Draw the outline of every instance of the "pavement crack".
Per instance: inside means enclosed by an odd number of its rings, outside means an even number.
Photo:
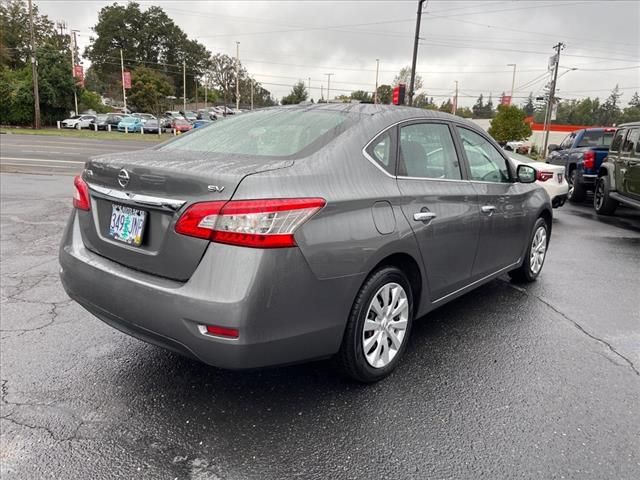
[[[578,331],[609,349],[613,354],[623,360],[624,363],[638,376],[640,376],[640,372],[631,360],[621,353],[611,344],[605,340],[589,332],[577,322],[556,307],[548,301],[537,295],[531,293],[526,289],[514,285],[509,282],[503,280],[508,286],[522,293],[539,301],[551,309],[573,325]],[[615,365],[624,366],[614,362]]]

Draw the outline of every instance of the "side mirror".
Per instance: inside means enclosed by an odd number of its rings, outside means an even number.
[[[520,183],[534,183],[536,180],[536,170],[529,165],[524,164],[520,164],[517,168],[517,178]]]
[[[548,152],[551,153],[551,152],[561,150],[561,149],[560,145],[555,144],[551,144],[549,145],[548,146]]]

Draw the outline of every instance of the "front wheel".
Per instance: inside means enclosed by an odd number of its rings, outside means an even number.
[[[522,265],[518,268],[510,272],[509,275],[514,281],[523,283],[532,282],[536,280],[540,273],[546,257],[549,235],[548,236],[549,229],[546,220],[540,216],[537,220],[534,226],[533,232],[525,258]]]
[[[576,169],[574,169],[570,172],[569,181],[569,188],[567,197],[570,202],[575,203],[580,203],[584,201],[586,196],[586,191],[584,185],[578,182]]]
[[[379,269],[370,275],[361,288],[357,295],[348,320],[343,340],[337,359],[340,369],[348,376],[358,381],[367,383],[378,381],[392,372],[396,367],[406,348],[411,328],[413,309],[413,298],[409,282],[401,270],[391,265]]]
[[[618,202],[609,196],[610,188],[609,176],[604,176],[597,179],[594,197],[594,210],[600,215],[612,215],[615,211],[618,205]]]

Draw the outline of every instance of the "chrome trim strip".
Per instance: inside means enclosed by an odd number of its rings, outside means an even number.
[[[466,289],[475,285],[489,278],[502,273],[511,269],[517,266],[521,262],[518,261],[499,270],[493,273],[479,279],[444,296],[433,301],[432,304],[438,303],[456,294],[461,292]]]
[[[100,194],[113,199],[126,201],[135,203],[140,205],[160,207],[164,207],[176,210],[183,206],[187,201],[139,194],[136,194],[104,187],[87,182],[89,189]]]

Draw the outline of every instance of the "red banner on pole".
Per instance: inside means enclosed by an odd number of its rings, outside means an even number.
[[[507,106],[511,105],[511,103],[512,97],[509,95],[503,95],[501,98],[501,105],[505,105]]]
[[[125,89],[130,89],[131,87],[131,73],[128,71],[124,71],[123,74],[123,84]]]
[[[74,65],[73,74],[75,80],[77,85],[84,86],[84,79],[83,66],[81,65]]]

